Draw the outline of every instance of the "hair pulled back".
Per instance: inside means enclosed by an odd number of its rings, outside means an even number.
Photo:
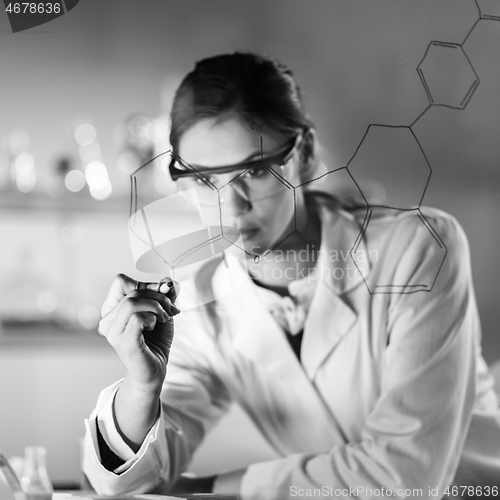
[[[183,133],[197,122],[204,119],[222,120],[235,114],[251,123],[256,123],[288,138],[314,125],[307,116],[303,102],[302,92],[291,71],[279,62],[256,54],[235,52],[237,53],[220,55],[203,59],[196,63],[195,67],[182,81],[176,93],[171,113],[171,122],[170,143],[174,151],[178,150],[179,142]]]

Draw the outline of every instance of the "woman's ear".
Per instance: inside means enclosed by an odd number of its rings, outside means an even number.
[[[310,127],[304,134],[299,149],[299,156],[302,164],[300,170],[301,183],[307,182],[313,179],[319,162],[319,148],[316,131]]]

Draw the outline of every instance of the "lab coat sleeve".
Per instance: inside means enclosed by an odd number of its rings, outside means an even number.
[[[135,455],[122,441],[109,418],[111,404],[119,382],[102,391],[97,404],[86,424],[83,469],[97,493],[110,495],[160,492],[165,493],[186,468],[194,451],[208,431],[228,409],[230,402],[229,393],[209,365],[209,354],[212,344],[199,329],[200,325],[196,320],[196,313],[186,313],[181,320],[182,312],[176,321],[175,335],[167,370],[167,376],[162,390],[160,415],[145,439],[139,451]],[[101,464],[96,433],[96,416],[99,421],[99,428],[111,449],[127,462],[114,471],[109,471]]]
[[[470,271],[468,243],[462,230],[452,217],[437,217],[433,224],[449,250],[431,291],[391,296],[386,329],[388,338],[381,365],[381,388],[377,401],[366,419],[359,440],[336,445],[327,454],[295,454],[285,458],[251,465],[242,479],[242,499],[278,499],[308,496],[327,493],[331,496],[367,498],[378,496],[396,498],[414,497],[432,499],[441,498],[446,487],[453,481],[469,426],[475,394],[475,339],[479,334],[479,324]],[[425,228],[421,225],[410,229],[414,232],[413,241],[395,267],[395,282],[411,269],[415,269],[412,283],[429,283],[429,277],[435,275],[443,259],[437,245],[423,245]]]

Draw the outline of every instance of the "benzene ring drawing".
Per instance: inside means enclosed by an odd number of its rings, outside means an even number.
[[[496,0],[475,0],[479,13],[480,19],[498,21],[500,21],[500,3]]]
[[[432,41],[429,45],[422,60],[418,65],[417,70],[428,97],[430,105],[444,106],[455,109],[464,109],[474,93],[480,81],[467,55],[460,44],[436,41]]]
[[[347,164],[347,168],[362,193],[367,192],[367,186],[380,181],[385,187],[382,199],[374,200],[371,196],[365,198],[370,205],[401,210],[409,210],[420,206],[431,177],[432,169],[416,137],[411,128],[404,126],[394,126],[371,124],[367,129],[353,156]]]

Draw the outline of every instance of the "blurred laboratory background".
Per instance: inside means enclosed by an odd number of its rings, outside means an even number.
[[[96,329],[102,303],[113,277],[121,271],[143,280],[149,277],[135,270],[128,239],[130,174],[147,160],[168,148],[168,114],[176,86],[199,58],[237,50],[251,50],[276,57],[293,69],[304,90],[306,104],[317,129],[329,170],[347,166],[371,123],[412,128],[418,148],[433,172],[422,202],[453,214],[468,234],[477,300],[483,327],[483,354],[490,365],[500,359],[499,311],[500,195],[500,15],[499,3],[485,0],[313,0],[209,0],[82,0],[71,12],[47,24],[12,35],[5,12],[0,14],[0,448],[8,455],[22,455],[25,445],[44,445],[48,451],[49,474],[54,481],[79,480],[79,438],[84,434],[83,421],[93,407],[99,390],[123,375],[122,365]],[[191,469],[203,473],[271,457],[272,453],[235,408],[222,430],[217,428],[196,457]],[[162,196],[174,190],[162,169],[151,170],[149,183]],[[397,177],[378,175],[370,184],[376,194],[398,189]],[[385,142],[366,155],[388,155]]]

